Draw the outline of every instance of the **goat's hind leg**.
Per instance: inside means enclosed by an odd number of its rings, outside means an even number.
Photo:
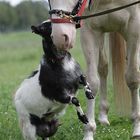
[[[36,130],[35,126],[32,125],[30,121],[30,116],[29,114],[22,103],[21,102],[19,99],[18,101],[16,97],[17,93],[15,96],[15,101],[14,99],[16,108],[18,116],[18,117],[20,128],[22,132],[23,136],[25,140],[36,140]]]
[[[27,140],[36,140],[36,130],[35,126],[33,126],[30,122],[29,118],[27,117],[22,118],[24,117],[20,118],[19,119],[20,126],[24,139]]]
[[[49,138],[42,138],[42,140],[49,140]]]

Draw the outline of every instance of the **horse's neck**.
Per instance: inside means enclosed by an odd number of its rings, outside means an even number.
[[[101,10],[114,8],[118,6],[126,5],[127,4],[133,2],[133,0],[97,0],[93,1],[93,10],[96,11],[100,11]]]
[[[95,0],[95,2],[96,4],[96,1],[100,1],[98,2],[102,5],[103,4],[112,4],[110,3],[116,4],[120,4],[120,5],[124,3],[125,4],[130,3],[128,2],[133,2],[133,0],[99,0]]]

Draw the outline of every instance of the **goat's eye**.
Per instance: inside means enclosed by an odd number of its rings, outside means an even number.
[[[41,27],[41,30],[44,30],[44,27]]]

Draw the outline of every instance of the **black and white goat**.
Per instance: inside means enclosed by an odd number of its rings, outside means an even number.
[[[50,36],[51,34],[51,22],[47,21],[36,27],[32,26],[33,32],[42,36],[43,40],[42,39],[44,54],[41,63],[37,71],[34,71],[32,75],[28,78],[24,80],[15,94],[14,101],[19,119],[21,129],[25,140],[36,140],[36,136],[42,137],[42,139],[46,140],[50,137],[55,134],[59,125],[60,125],[58,119],[60,115],[65,111],[67,104],[74,104],[76,108],[79,119],[85,124],[89,124],[88,120],[86,116],[83,112],[79,102],[76,97],[76,92],[81,84],[85,87],[85,92],[88,99],[94,99],[93,95],[86,80],[81,71],[79,64],[71,57],[70,53],[66,52],[58,51],[53,44]]]

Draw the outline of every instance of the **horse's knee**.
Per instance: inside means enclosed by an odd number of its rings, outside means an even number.
[[[84,129],[85,133],[89,133],[94,134],[96,130],[96,123],[93,121],[89,121],[91,122],[84,126],[86,127]]]
[[[100,84],[99,78],[96,78],[93,77],[89,78],[90,89],[91,88],[94,95],[95,96],[96,95],[99,88]]]
[[[126,80],[127,84],[130,89],[131,90],[138,89],[139,88],[140,80],[140,72],[138,71],[133,71],[133,72],[128,70],[126,73]]]
[[[98,70],[100,77],[107,77],[108,73],[108,63],[104,64],[103,66],[99,65],[98,68]]]

